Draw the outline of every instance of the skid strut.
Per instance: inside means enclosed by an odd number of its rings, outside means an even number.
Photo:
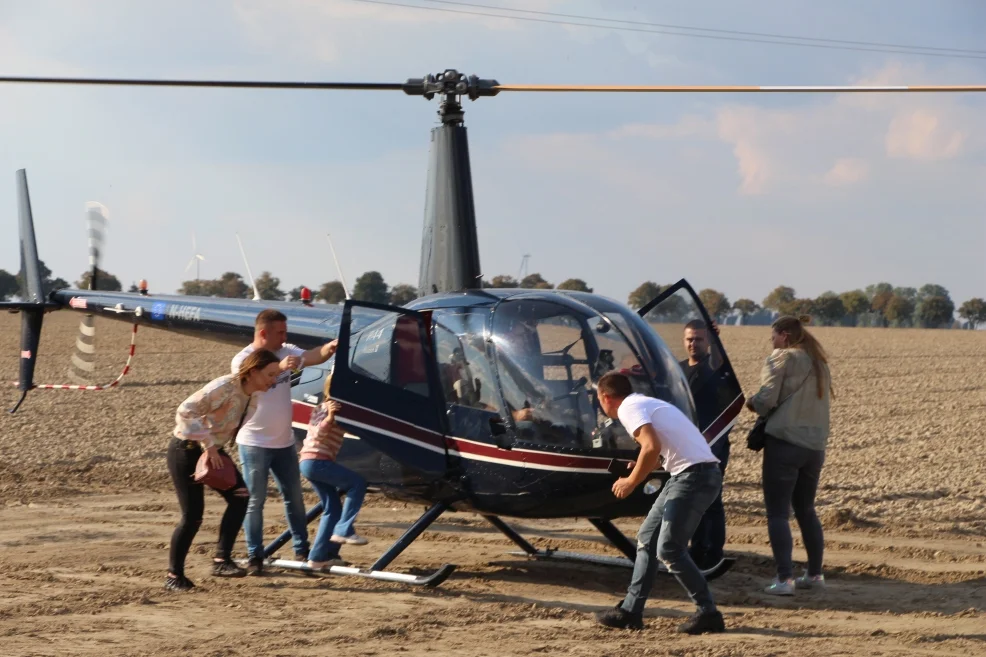
[[[633,568],[636,554],[636,545],[609,520],[591,517],[590,521],[615,547],[627,556],[619,557],[562,551],[552,548],[540,549],[536,548],[497,516],[484,515],[483,517],[520,547],[522,552],[514,551],[508,553],[512,556],[526,556],[540,560],[547,560],[586,563],[627,568]],[[700,570],[709,582],[725,574],[735,562],[735,558],[723,558],[711,568]],[[670,574],[665,565],[658,562],[657,571],[664,574]]]
[[[429,574],[419,576],[383,570],[395,559],[429,526],[449,507],[444,503],[437,503],[425,511],[383,555],[376,560],[370,568],[333,566],[327,569],[317,570],[308,567],[304,561],[273,558],[273,554],[287,543],[291,538],[290,530],[285,531],[264,548],[264,557],[266,565],[309,573],[327,573],[362,577],[386,581],[391,581],[429,587],[437,586],[446,580],[456,568],[454,564],[446,564]],[[306,512],[306,520],[308,524],[321,515],[322,505],[318,503]]]

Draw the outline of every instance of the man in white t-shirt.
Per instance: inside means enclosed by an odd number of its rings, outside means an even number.
[[[625,599],[613,609],[597,613],[597,621],[608,627],[642,629],[642,612],[651,588],[658,558],[677,579],[699,610],[678,628],[679,632],[694,634],[725,631],[723,619],[712,598],[706,579],[688,554],[688,544],[702,516],[721,491],[722,479],[717,459],[712,453],[704,437],[690,419],[676,407],[660,400],[633,392],[629,378],[611,371],[600,379],[597,388],[600,405],[607,416],[618,419],[626,430],[640,445],[639,455],[629,476],[618,479],[613,485],[613,494],[620,499],[626,498],[641,484],[663,459],[663,467],[671,474],[637,533],[637,550],[632,578]]]
[[[286,518],[292,534],[294,551],[298,560],[308,560],[309,544],[298,457],[292,428],[291,371],[326,362],[336,352],[337,340],[307,351],[287,342],[287,317],[275,309],[266,309],[257,315],[253,342],[232,358],[231,369],[236,372],[242,360],[257,349],[269,349],[280,358],[280,373],[275,384],[265,392],[257,394],[258,400],[256,411],[240,428],[236,438],[244,476],[250,496],[243,527],[248,551],[248,575],[262,574],[263,550],[263,512],[269,476],[271,472],[283,498]]]

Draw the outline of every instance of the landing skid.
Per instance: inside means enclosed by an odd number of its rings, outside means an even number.
[[[397,582],[418,586],[435,587],[444,582],[455,569],[455,565],[446,564],[430,574],[418,576],[408,574],[351,567],[333,566],[327,569],[313,569],[307,566],[306,562],[281,559],[267,559],[264,565],[315,574],[330,573],[334,575],[342,575],[355,576],[379,580]]]
[[[537,549],[497,516],[484,516],[485,519],[502,532],[523,550],[508,552],[513,556],[526,556],[534,559],[542,560],[587,563],[633,569],[636,546],[608,520],[595,518],[589,520],[614,546],[627,556],[617,557],[563,551],[551,548]],[[730,570],[736,560],[732,558],[723,558],[715,566],[701,571],[708,581],[718,578]],[[659,573],[670,574],[665,565],[659,562],[656,569]]]
[[[291,539],[290,529],[284,532],[264,548],[264,564],[269,566],[310,573],[327,573],[398,582],[419,586],[436,587],[445,581],[456,568],[454,564],[445,564],[430,574],[419,576],[383,570],[406,549],[413,541],[449,507],[444,503],[437,503],[425,511],[384,554],[380,557],[368,568],[333,566],[326,570],[314,570],[308,567],[304,561],[280,559],[272,556]],[[321,515],[322,505],[318,503],[306,512],[306,520],[309,524]]]

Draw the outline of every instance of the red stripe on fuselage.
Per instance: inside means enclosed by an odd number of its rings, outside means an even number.
[[[589,457],[519,449],[507,450],[491,445],[453,437],[444,438],[439,434],[365,408],[360,407],[337,399],[342,406],[339,416],[441,448],[447,444],[449,449],[466,457],[480,457],[493,458],[513,462],[519,468],[528,463],[537,465],[561,468],[576,468],[606,470],[610,461],[610,457]],[[293,401],[293,421],[306,424],[309,422],[313,407],[301,402]]]
[[[720,415],[709,427],[703,434],[708,442],[714,440],[739,414],[742,410],[744,402],[744,397],[740,394]]]

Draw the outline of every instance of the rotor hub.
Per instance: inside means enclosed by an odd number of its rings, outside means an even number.
[[[422,78],[410,78],[401,86],[406,95],[420,95],[429,100],[433,99],[436,94],[441,94],[447,97],[456,97],[467,96],[471,101],[483,96],[495,96],[499,91],[499,83],[495,80],[481,79],[474,75],[468,76],[453,69],[448,69],[441,73],[428,75]]]

